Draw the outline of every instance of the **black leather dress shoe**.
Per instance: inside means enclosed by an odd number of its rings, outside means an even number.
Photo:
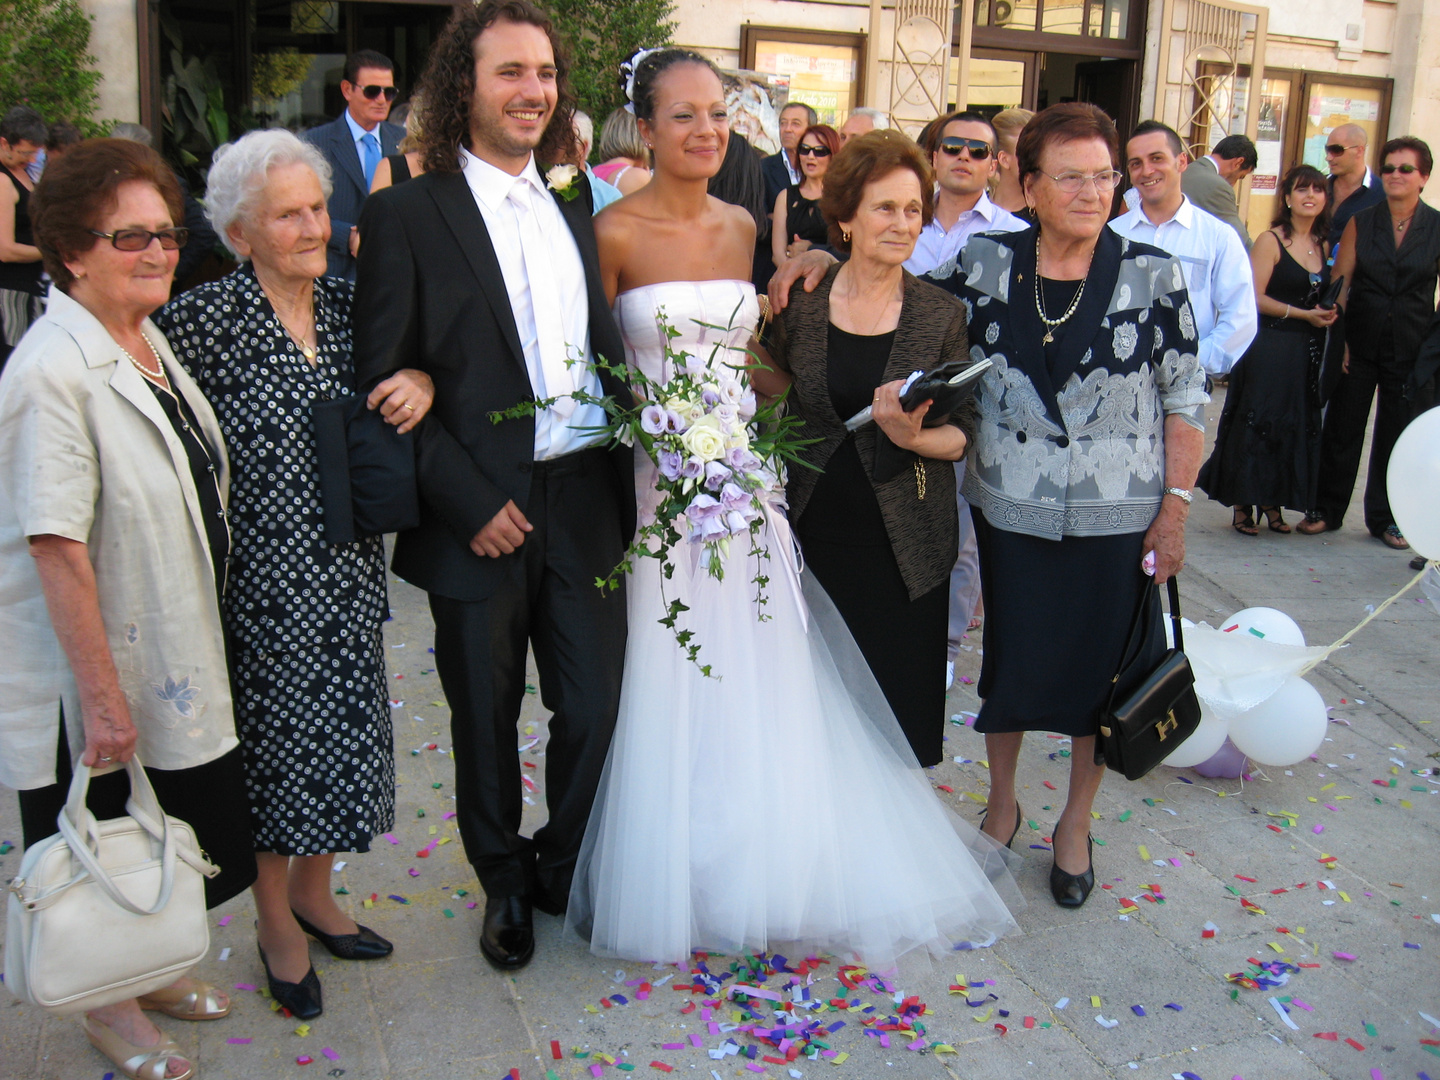
[[[1050,887],[1056,903],[1061,906],[1075,908],[1082,906],[1086,901],[1095,884],[1095,878],[1093,864],[1093,840],[1087,836],[1087,856],[1091,863],[1082,875],[1072,875],[1059,868],[1057,864],[1052,864],[1050,879]]]
[[[319,929],[292,910],[292,914],[303,932],[317,940],[336,958],[351,960],[370,960],[388,957],[393,951],[393,944],[367,927],[357,924],[359,933],[344,935],[329,935]]]
[[[555,902],[550,893],[542,887],[536,885],[527,896],[533,908],[545,914],[562,918],[566,912],[566,904]]]
[[[534,941],[532,907],[530,900],[523,896],[487,897],[480,943],[480,950],[492,964],[503,969],[518,969],[529,962],[534,952]]]
[[[268,987],[271,997],[295,1017],[304,1020],[314,1019],[322,1014],[322,989],[313,965],[299,983],[292,983],[279,980],[271,972],[263,948],[259,950],[267,977]]]

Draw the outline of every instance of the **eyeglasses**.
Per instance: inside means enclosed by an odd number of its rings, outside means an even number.
[[[185,227],[175,227],[158,231],[153,231],[137,228],[123,229],[108,233],[93,230],[87,230],[94,236],[110,240],[115,249],[126,252],[137,252],[146,250],[153,240],[158,239],[163,250],[176,250],[182,248],[187,244],[191,231]]]
[[[1398,171],[1406,176],[1420,171],[1417,166],[1409,163],[1397,164],[1387,163],[1381,166],[1380,172],[1385,175],[1389,175]]]
[[[947,136],[940,139],[937,148],[950,157],[958,157],[962,150],[968,150],[970,159],[978,161],[987,159],[992,152],[990,144],[984,140],[952,136]]]
[[[1075,194],[1080,192],[1088,182],[1093,182],[1098,193],[1105,194],[1113,191],[1121,179],[1121,174],[1117,171],[1112,170],[1091,175],[1068,173],[1059,175],[1041,174],[1049,177],[1061,191],[1067,194]]]
[[[1325,153],[1329,156],[1340,156],[1349,150],[1359,148],[1360,144],[1348,147],[1338,144],[1329,144],[1325,146]]]
[[[393,102],[399,92],[395,86],[383,86],[371,84],[360,89],[365,98],[372,101],[383,95],[387,102]]]
[[[823,158],[831,156],[832,152],[827,146],[816,146],[805,144],[801,144],[797,150],[797,156],[813,156],[819,158]]]

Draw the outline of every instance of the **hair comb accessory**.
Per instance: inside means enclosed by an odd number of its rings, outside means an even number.
[[[635,76],[639,66],[645,58],[654,53],[660,51],[658,48],[646,49],[642,48],[621,64],[620,69],[621,74],[625,76],[625,93],[627,100],[625,107],[633,116],[635,112],[634,104]]]

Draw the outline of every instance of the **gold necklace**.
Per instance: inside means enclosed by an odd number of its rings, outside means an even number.
[[[297,334],[280,313],[279,308],[274,299],[262,285],[262,289],[270,303],[277,320],[295,345],[301,352],[307,361],[314,366],[318,351],[318,327],[314,323],[314,311],[312,298],[311,312],[312,328],[316,331],[317,345],[311,346],[305,343],[304,334]]]
[[[1054,341],[1054,331],[1070,319],[1077,309],[1084,292],[1088,273],[1086,278],[1081,280],[1080,286],[1064,314],[1057,319],[1051,319],[1047,316],[1044,306],[1041,286],[1039,238],[1037,234],[1036,247],[1036,270],[1034,281],[1035,301],[1038,315],[1048,329],[1042,339],[1042,345],[1048,345]],[[1093,263],[1093,249],[1090,259]]]

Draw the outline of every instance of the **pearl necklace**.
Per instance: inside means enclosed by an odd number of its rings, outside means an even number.
[[[151,381],[161,385],[166,385],[168,381],[161,361],[154,347],[142,332],[142,337],[150,351],[155,361],[157,370],[152,371],[145,366],[122,346],[117,345],[122,353],[142,375]]]
[[[1039,271],[1040,253],[1038,235],[1036,245],[1036,271],[1034,279],[1035,300],[1038,316],[1048,329],[1042,339],[1042,345],[1048,345],[1054,341],[1054,331],[1070,319],[1076,311],[1084,293],[1087,278],[1082,280],[1079,288],[1064,314],[1057,319],[1052,319],[1047,316],[1044,307],[1041,286],[1041,275]]]

